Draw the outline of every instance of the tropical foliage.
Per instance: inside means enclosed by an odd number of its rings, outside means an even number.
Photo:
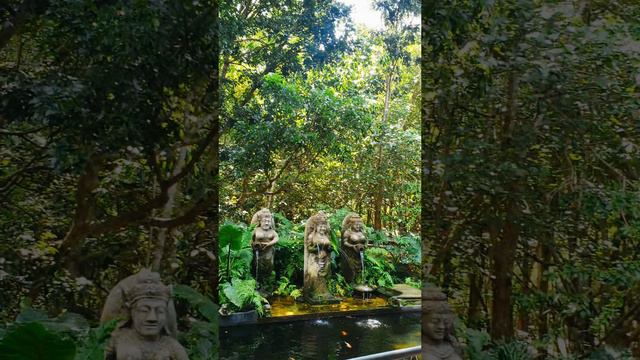
[[[417,11],[417,2],[376,2],[379,6],[395,14],[399,8],[403,16],[389,16],[389,26],[383,31],[374,31],[363,28],[354,29],[348,17],[348,7],[337,1],[313,2],[299,0],[287,2],[285,6],[275,6],[270,2],[229,1],[222,6],[221,79],[223,97],[220,148],[220,170],[221,182],[220,201],[222,218],[237,222],[247,222],[255,211],[267,207],[297,224],[322,208],[335,209],[346,207],[360,214],[369,225],[377,229],[403,233],[419,231],[419,138],[419,95],[418,60],[420,52],[417,28],[407,26],[407,15]]]
[[[425,236],[426,278],[444,288],[467,326],[488,331],[494,341],[524,340],[539,356],[586,356],[602,349],[603,344],[624,349],[637,344],[638,297],[639,259],[638,235],[639,139],[638,135],[640,74],[640,7],[636,2],[624,1],[428,1],[423,4],[423,146],[423,229]]]
[[[0,319],[13,321],[22,301],[53,315],[69,311],[81,314],[94,324],[108,290],[120,280],[146,266],[161,272],[167,282],[189,284],[208,294],[217,286],[215,247],[215,177],[217,132],[217,31],[217,7],[210,1],[52,1],[10,0],[0,7],[0,188]]]

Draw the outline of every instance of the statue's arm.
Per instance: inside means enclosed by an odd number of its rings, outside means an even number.
[[[267,246],[272,246],[276,244],[279,240],[279,238],[278,234],[274,231],[273,230],[274,235],[272,239],[268,244],[267,242]]]

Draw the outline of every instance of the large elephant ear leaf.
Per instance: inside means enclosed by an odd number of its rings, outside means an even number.
[[[173,290],[174,296],[186,300],[192,307],[196,308],[201,315],[205,317],[208,321],[217,325],[218,317],[218,306],[212,302],[209,298],[201,294],[194,289],[186,285],[174,285]]]
[[[63,338],[59,335],[46,329],[43,325],[37,322],[30,322],[18,325],[14,328],[6,333],[4,337],[0,342],[0,360],[73,360],[76,353],[76,347],[72,340]]]
[[[242,247],[243,229],[237,225],[229,224],[225,224],[220,227],[219,232],[219,247],[222,248],[227,247],[225,246],[230,245],[231,249],[235,251],[240,250]]]

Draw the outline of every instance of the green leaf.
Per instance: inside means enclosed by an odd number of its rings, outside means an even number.
[[[217,325],[218,317],[218,307],[207,297],[201,294],[194,289],[186,285],[178,284],[173,287],[174,296],[181,298],[189,302],[190,305],[197,309],[199,313],[209,321]]]
[[[223,248],[230,244],[231,249],[236,251],[241,249],[242,247],[243,230],[238,226],[231,224],[225,224],[220,227],[219,232],[219,244],[220,248]]]
[[[76,347],[72,340],[62,338],[61,336],[46,329],[42,324],[35,322],[28,323],[19,325],[7,333],[0,343],[0,360],[73,360],[76,353]]]
[[[101,324],[98,328],[92,329],[84,343],[78,352],[77,359],[88,360],[104,360],[104,348],[110,337],[111,332],[115,329],[118,323],[118,319],[114,319],[106,323]]]

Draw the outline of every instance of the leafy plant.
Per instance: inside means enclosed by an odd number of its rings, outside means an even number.
[[[67,338],[56,332],[49,330],[41,323],[35,321],[26,323],[18,324],[8,332],[0,342],[0,359],[5,360],[73,360],[76,353],[76,345],[71,339]]]
[[[327,285],[329,290],[332,294],[344,297],[345,296],[351,296],[353,293],[353,289],[352,287],[341,274],[337,273],[329,280]]]
[[[191,322],[189,331],[182,336],[189,354],[189,358],[193,360],[197,360],[216,359],[219,347],[218,332],[218,306],[212,302],[209,298],[201,294],[189,286],[183,285],[176,285],[173,289],[174,297],[187,301],[191,307],[197,311],[205,320],[195,320]]]
[[[243,228],[242,226],[230,223],[226,223],[219,228],[220,267],[219,278],[224,279],[228,282],[232,278],[239,278],[243,279],[252,277],[252,271],[251,266],[253,259],[253,252],[250,246],[252,232],[254,227]]]
[[[85,338],[83,343],[78,352],[77,359],[90,360],[104,360],[104,349],[110,337],[111,332],[116,328],[118,322],[117,318],[110,321],[90,330]]]
[[[253,279],[242,280],[234,277],[231,282],[224,283],[220,285],[220,295],[221,303],[233,312],[238,312],[252,310],[256,310],[260,316],[264,316],[264,308],[263,304],[267,300],[259,294],[256,288],[256,281]]]
[[[293,298],[296,299],[302,295],[301,290],[294,284],[290,283],[288,277],[282,276],[278,282],[276,290],[274,291],[274,295],[289,296]]]
[[[532,358],[531,354],[530,354],[526,343],[519,341],[499,341],[494,343],[489,352],[490,359],[501,360],[531,360]]]
[[[374,285],[380,287],[391,287],[394,282],[392,275],[395,269],[394,265],[390,260],[390,254],[387,250],[380,248],[369,248],[365,250],[364,256],[365,262],[365,283]]]
[[[405,277],[404,283],[419,289],[423,288],[422,287],[422,283],[421,279],[417,279],[409,277],[407,277],[406,279]]]

